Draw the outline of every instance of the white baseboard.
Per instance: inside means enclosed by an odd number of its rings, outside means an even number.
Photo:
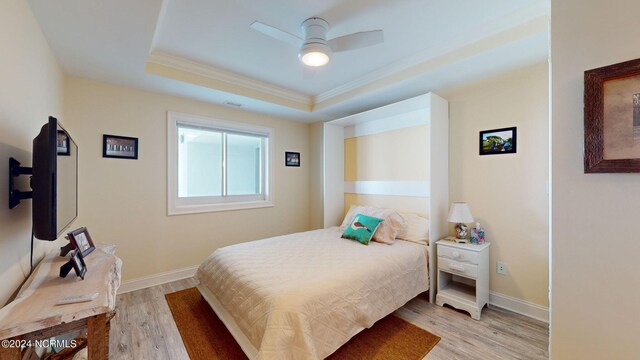
[[[549,322],[549,309],[546,307],[496,292],[490,291],[489,300],[490,305],[508,310],[547,323]]]
[[[148,276],[129,280],[122,282],[121,286],[119,287],[118,294],[121,294],[154,286],[166,283],[191,277],[195,275],[198,266],[194,266],[185,268],[169,271]]]

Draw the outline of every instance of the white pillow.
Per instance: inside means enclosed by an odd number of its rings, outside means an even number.
[[[340,232],[344,232],[349,225],[350,225],[354,218],[356,214],[360,212],[359,209],[364,207],[356,205],[351,205],[350,208],[345,216],[341,225],[340,226]]]
[[[416,214],[406,213],[400,213],[400,215],[404,221],[404,225],[399,232],[396,237],[399,239],[414,242],[425,245],[428,245],[429,239],[429,220]]]

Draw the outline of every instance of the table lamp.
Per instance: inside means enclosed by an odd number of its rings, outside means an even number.
[[[466,239],[468,231],[468,226],[465,224],[474,222],[474,219],[471,213],[467,203],[463,202],[454,202],[451,207],[449,213],[448,218],[448,222],[456,223],[455,227],[456,233],[456,242],[461,242],[465,243],[468,241]]]

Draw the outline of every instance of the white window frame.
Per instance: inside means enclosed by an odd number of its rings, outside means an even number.
[[[176,112],[168,112],[167,119],[167,156],[168,198],[168,215],[176,215],[209,212],[226,211],[269,207],[273,207],[273,173],[272,169],[273,143],[274,130],[271,128],[237,122],[222,120]],[[249,134],[264,136],[265,142],[263,158],[264,164],[264,174],[263,183],[264,195],[211,196],[191,197],[178,197],[178,129],[179,125],[232,133]]]

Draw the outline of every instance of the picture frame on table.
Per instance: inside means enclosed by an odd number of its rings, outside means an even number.
[[[640,59],[628,61],[584,71],[584,173],[631,173],[640,172]]]
[[[70,260],[77,276],[84,280],[85,275],[87,271],[86,265],[84,261],[84,258],[81,251],[77,250],[72,254],[71,259],[72,260]]]
[[[74,249],[80,250],[83,257],[85,257],[95,250],[95,246],[88,231],[87,227],[82,227],[68,233],[67,235]]]
[[[71,253],[71,257],[69,261],[60,267],[59,276],[65,279],[69,272],[73,269],[78,277],[84,280],[87,270],[86,264],[84,261],[84,256],[83,258],[82,253],[78,248]]]

